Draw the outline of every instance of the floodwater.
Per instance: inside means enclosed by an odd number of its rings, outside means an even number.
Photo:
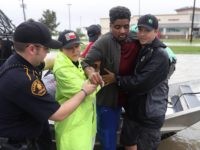
[[[197,122],[197,123],[191,126],[164,140],[161,143],[158,150],[200,150],[200,122]],[[184,55],[177,55],[177,61],[176,70],[169,82],[170,84],[174,84],[182,82],[191,81],[199,80],[200,78],[200,55],[194,55],[186,54]],[[195,88],[196,92],[200,92],[200,87],[197,87]]]
[[[174,135],[162,141],[158,149],[159,150],[200,150],[200,122],[198,122],[190,127],[181,131]]]

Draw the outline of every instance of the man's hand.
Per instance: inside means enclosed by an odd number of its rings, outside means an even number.
[[[100,72],[92,72],[88,77],[91,83],[98,85],[102,86],[100,87],[104,86],[104,82],[100,74],[98,73]]]
[[[100,74],[99,73],[98,71],[97,73],[93,67],[86,67],[84,70],[88,78],[92,84],[100,85],[101,87],[104,86],[104,83]]]
[[[102,74],[102,78],[105,84],[106,85],[116,82],[115,74],[107,69],[105,67],[104,70],[109,74],[103,75]]]

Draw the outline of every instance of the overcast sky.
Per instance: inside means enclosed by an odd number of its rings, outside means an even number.
[[[132,15],[136,15],[140,14],[141,15],[149,13],[154,14],[171,14],[175,13],[175,9],[186,7],[192,7],[195,0],[24,0],[26,6],[25,13],[27,19],[32,18],[37,20],[41,17],[44,10],[49,9],[55,11],[57,16],[57,20],[60,24],[57,30],[63,30],[69,28],[69,6],[66,4],[71,4],[70,9],[71,23],[71,27],[74,31],[78,27],[83,27],[88,26],[91,24],[96,24],[100,23],[100,18],[108,17],[109,12],[110,8],[114,7],[119,5],[128,7],[131,11]],[[12,20],[13,24],[17,26],[20,23],[24,21],[22,8],[21,6],[22,0],[0,0],[0,9]],[[200,7],[200,0],[196,0],[196,7]],[[140,3],[140,9],[138,8]]]

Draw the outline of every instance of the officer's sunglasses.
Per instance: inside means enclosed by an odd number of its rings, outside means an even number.
[[[39,44],[33,44],[35,47],[42,48],[46,51],[49,52],[49,48],[43,45]]]

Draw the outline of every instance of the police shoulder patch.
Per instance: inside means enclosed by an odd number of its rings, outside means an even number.
[[[46,92],[47,92],[45,87],[43,83],[38,79],[37,79],[34,81],[33,82],[31,86],[31,90],[32,94],[40,96],[44,96],[42,95],[46,94]]]

